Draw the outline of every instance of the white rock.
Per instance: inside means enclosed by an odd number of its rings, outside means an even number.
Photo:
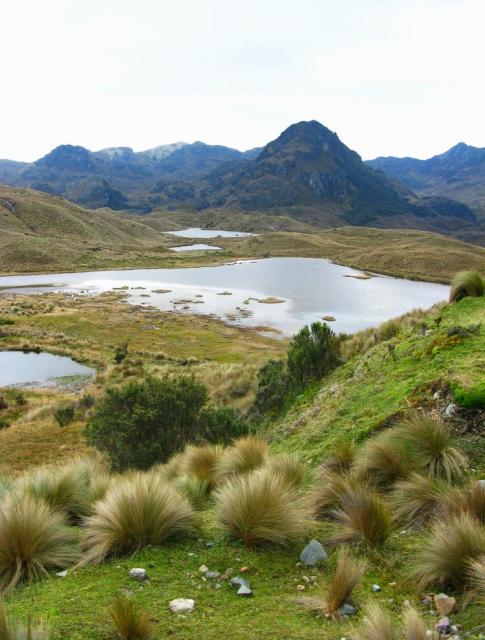
[[[199,572],[204,574],[208,572],[209,570],[209,568],[205,565],[204,564],[199,567]]]
[[[63,578],[67,576],[68,572],[68,570],[64,570],[62,571],[58,572],[57,571],[56,576]]]
[[[134,580],[141,582],[148,580],[148,576],[146,570],[142,568],[132,568],[129,572],[129,577]]]
[[[193,599],[185,598],[178,598],[170,601],[169,606],[170,610],[175,613],[188,613],[194,610],[195,606],[195,602]]]

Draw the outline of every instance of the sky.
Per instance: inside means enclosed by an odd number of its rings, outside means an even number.
[[[340,139],[366,159],[382,155],[430,157],[461,141],[485,148],[485,37],[485,0],[42,0],[1,1],[0,5],[0,157],[33,162],[59,144],[79,144],[94,150],[114,146],[130,146],[137,151],[176,141],[222,144],[243,150],[267,143],[293,122],[316,119],[338,133]]]

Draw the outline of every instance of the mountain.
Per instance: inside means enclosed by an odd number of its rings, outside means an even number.
[[[257,148],[244,153],[231,148],[198,142],[187,144],[180,142],[137,153],[127,147],[117,147],[94,152],[79,146],[62,145],[34,163],[14,163],[0,160],[0,181],[63,196],[72,201],[90,208],[109,207],[113,209],[146,213],[159,208],[200,210],[218,208],[265,212],[274,215],[286,215],[320,227],[355,225],[394,228],[413,228],[457,235],[465,239],[481,239],[474,213],[464,204],[443,197],[419,196],[377,168],[363,162],[360,156],[343,144],[335,133],[316,121],[294,123],[276,139],[261,149]]]
[[[445,196],[463,202],[476,211],[485,223],[485,148],[478,148],[461,142],[444,153],[424,160],[407,157],[402,158],[392,157],[379,157],[366,163],[370,166],[383,171],[388,175],[398,180],[405,186],[421,195],[436,195]]]

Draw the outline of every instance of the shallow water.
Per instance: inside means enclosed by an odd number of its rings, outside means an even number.
[[[16,351],[0,351],[0,387],[5,386],[56,386],[67,383],[66,378],[75,377],[79,383],[83,378],[85,382],[94,375],[96,370],[76,362],[68,357],[56,355],[44,352],[40,353]]]
[[[448,287],[440,284],[412,281],[384,276],[376,276],[366,280],[346,276],[359,276],[361,272],[334,264],[327,260],[308,258],[270,258],[256,261],[245,261],[210,267],[170,269],[146,269],[0,277],[0,287],[30,287],[18,290],[19,293],[28,293],[47,290],[66,291],[78,294],[95,293],[128,287],[124,292],[129,303],[155,306],[163,310],[173,310],[178,312],[215,315],[223,320],[249,327],[266,326],[280,331],[286,335],[292,335],[304,325],[328,315],[336,318],[330,324],[335,331],[349,333],[372,326],[416,308],[427,308],[448,297]],[[276,304],[267,304],[258,301],[269,297],[274,297],[284,302]],[[163,293],[156,290],[171,290]]]
[[[201,244],[186,245],[175,247],[170,248],[176,252],[196,251],[205,250],[212,251],[216,250],[220,250],[223,248],[219,247],[205,244],[199,243]]]
[[[223,237],[227,238],[238,237],[247,237],[255,235],[255,234],[245,232],[229,231],[214,229],[187,228],[182,230],[166,232],[172,235],[185,238],[210,238]]]

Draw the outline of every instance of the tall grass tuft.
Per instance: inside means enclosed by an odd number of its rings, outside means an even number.
[[[345,473],[350,470],[354,462],[356,454],[356,447],[354,443],[350,441],[343,441],[339,446],[335,448],[331,455],[324,460],[320,468],[322,470],[334,471],[340,473]]]
[[[198,446],[192,445],[187,446],[181,458],[180,471],[180,475],[196,478],[200,483],[205,483],[209,486],[213,486],[215,482],[214,476],[216,467],[224,451],[223,447],[219,445],[206,444]]]
[[[209,495],[209,486],[207,482],[192,476],[181,476],[174,479],[173,483],[177,490],[184,495],[194,510],[201,510],[205,508]]]
[[[76,533],[66,527],[64,518],[60,512],[53,511],[48,504],[29,495],[8,494],[0,506],[0,590],[7,592],[13,589],[22,581],[31,581],[45,575],[52,569],[64,569],[77,560],[79,555]]]
[[[403,633],[405,640],[432,640],[437,637],[438,634],[430,633],[427,628],[422,618],[414,606],[409,605],[403,608],[402,618],[403,624]]]
[[[334,543],[363,541],[371,546],[379,546],[386,542],[392,532],[391,515],[386,504],[376,492],[364,485],[360,486],[356,485],[350,489],[344,496],[340,507],[334,509],[333,516],[341,526],[340,531],[335,534],[333,538]]]
[[[478,596],[481,603],[485,604],[485,553],[477,559],[469,562],[468,573],[470,581],[474,594]]]
[[[481,275],[477,272],[463,271],[458,273],[452,278],[449,302],[451,303],[455,303],[468,296],[475,297],[483,296],[485,292],[485,282]]]
[[[458,589],[468,586],[470,582],[469,568],[470,564],[481,557],[485,552],[485,528],[475,519],[466,514],[459,514],[445,521],[435,523],[428,538],[422,546],[415,559],[411,574],[419,580],[421,586],[436,584],[453,587]]]
[[[334,517],[334,512],[337,507],[341,507],[347,496],[352,496],[354,492],[360,487],[365,486],[365,481],[358,480],[351,474],[345,475],[341,473],[323,468],[318,471],[311,494],[311,501],[313,508],[314,515],[320,519],[330,518]]]
[[[429,475],[445,478],[451,480],[462,476],[466,469],[466,458],[461,452],[452,446],[451,435],[448,429],[441,421],[436,420],[415,411],[406,416],[393,431],[400,445],[411,447],[414,454],[419,460],[421,469]]]
[[[265,467],[274,473],[279,473],[289,485],[295,488],[299,488],[304,485],[307,477],[307,469],[299,460],[297,456],[290,454],[280,454],[280,455],[268,457]]]
[[[115,555],[133,552],[147,545],[160,545],[168,538],[193,532],[195,527],[195,514],[189,503],[175,488],[152,473],[135,472],[129,476],[119,479],[108,491],[104,499],[95,504],[93,515],[85,519],[85,532],[84,547],[86,551],[83,563],[100,563],[109,555]]]
[[[327,617],[333,619],[339,619],[341,616],[340,610],[342,606],[350,601],[352,593],[354,589],[360,581],[366,569],[366,562],[351,556],[346,548],[340,549],[336,568],[324,593],[323,598],[309,597],[302,598],[300,601],[303,606],[317,613],[321,613]]]
[[[267,468],[263,468],[227,481],[215,494],[216,504],[216,516],[218,521],[230,536],[241,540],[249,547],[269,544],[284,545],[300,539],[304,534],[310,522],[310,510],[306,500],[299,491],[289,485],[283,476]]]
[[[477,481],[472,481],[463,487],[457,487],[451,490],[448,495],[444,498],[443,505],[444,510],[447,515],[452,515],[464,513],[476,518],[485,526],[485,485]]]
[[[358,640],[399,640],[399,635],[398,630],[392,621],[389,615],[381,605],[377,603],[369,603],[365,610],[364,618],[358,630],[357,635]]]
[[[268,446],[266,442],[253,436],[249,436],[239,439],[234,442],[232,446],[226,449],[216,465],[215,474],[216,481],[220,482],[240,474],[244,474],[260,467],[265,463],[268,451]]]
[[[130,598],[126,596],[118,596],[112,602],[109,608],[109,612],[115,627],[117,637],[123,640],[148,640],[152,634],[150,619],[148,612],[137,604]]]
[[[24,625],[18,624],[10,620],[7,615],[4,605],[0,601],[0,640],[49,640],[51,636],[48,629],[42,622],[36,623],[29,621]]]
[[[355,473],[359,478],[366,479],[381,490],[387,490],[397,481],[407,477],[412,470],[415,464],[408,447],[396,442],[392,429],[370,439],[358,453],[354,466]]]
[[[445,510],[446,498],[453,491],[450,485],[439,479],[412,473],[408,479],[397,482],[390,497],[394,517],[402,526],[419,528]]]

